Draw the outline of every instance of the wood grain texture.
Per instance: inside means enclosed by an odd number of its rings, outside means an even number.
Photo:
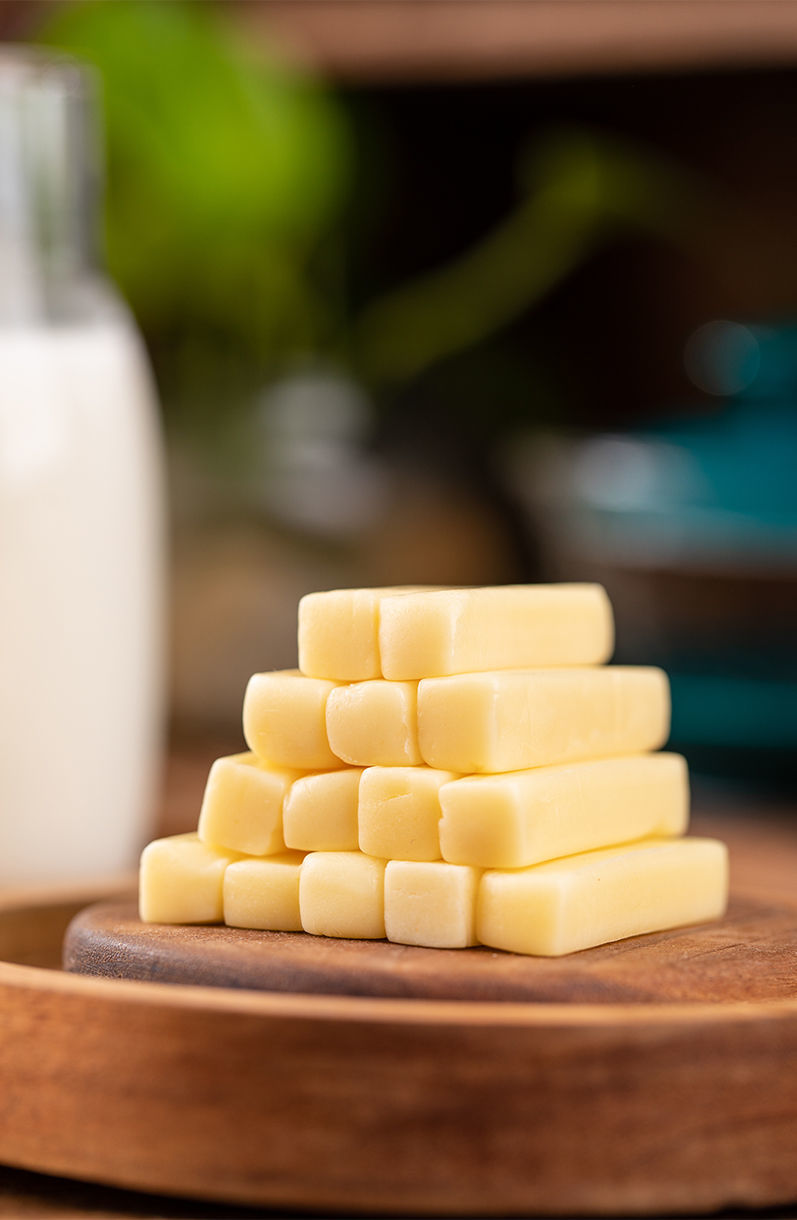
[[[638,937],[556,959],[526,957],[482,948],[455,950],[428,949],[368,940],[334,940],[297,933],[278,933],[217,927],[183,927],[140,923],[134,901],[96,904],[81,912],[71,924],[65,940],[64,966],[67,970],[102,977],[298,993],[465,1000],[589,1003],[626,1003],[767,1000],[797,996],[797,921],[794,910],[775,904],[735,898],[724,921]]]
[[[588,1003],[627,1003],[766,1000],[797,997],[797,830],[758,827],[751,846],[737,841],[745,832],[744,824],[724,823],[720,837],[730,840],[734,865],[733,897],[726,918],[716,923],[636,937],[557,959],[532,958],[486,949],[436,950],[369,941],[333,940],[305,935],[202,926],[192,927],[140,923],[134,901],[102,903],[80,912],[67,931],[63,962],[66,970],[105,977],[285,992],[437,999]]]
[[[777,997],[763,994],[767,969],[759,961],[750,976],[762,990],[757,998],[583,1003],[487,1002],[276,994],[83,977],[24,966],[0,965],[0,1159],[11,1164],[147,1190],[279,1207],[362,1212],[533,1215],[705,1212],[728,1206],[764,1206],[797,1202],[797,990],[784,974],[789,960],[770,958]],[[734,916],[759,920],[776,907],[787,922],[795,874],[794,826],[714,825],[703,829],[750,846],[751,869],[734,853]],[[38,947],[47,955],[53,920]]]

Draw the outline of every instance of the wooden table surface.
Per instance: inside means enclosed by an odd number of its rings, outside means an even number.
[[[197,1218],[275,1216],[277,1212],[152,1196],[113,1188],[86,1184],[0,1166],[0,1217],[42,1217],[75,1220],[79,1217],[107,1218],[113,1220],[124,1217]],[[160,830],[165,833],[174,833],[195,827],[199,801],[210,761],[217,755],[238,748],[235,742],[217,742],[174,750],[169,759],[164,782],[164,793],[159,816]],[[762,816],[793,818],[797,836],[797,809],[761,807],[738,801],[739,818],[734,836],[734,850],[744,850],[747,862],[753,867],[761,847],[756,825]],[[797,1203],[793,1205],[753,1212],[747,1210],[723,1212],[722,1216],[782,1220],[797,1218]],[[727,819],[728,801],[704,794],[696,801],[698,828],[710,830],[712,805],[719,802]],[[768,864],[766,880],[774,891],[793,892],[795,883],[791,870],[784,869],[782,876]]]

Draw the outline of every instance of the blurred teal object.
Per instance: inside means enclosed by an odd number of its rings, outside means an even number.
[[[686,350],[686,370],[698,387],[722,395],[727,400],[720,412],[710,417],[659,426],[652,434],[687,453],[698,476],[700,493],[692,503],[755,520],[758,539],[771,530],[770,544],[797,555],[797,326],[749,327],[729,322],[714,322],[702,327],[691,337]],[[745,546],[746,534],[739,519],[739,547]]]
[[[631,434],[595,437],[579,445],[576,457],[579,497],[594,516],[607,546],[611,543],[681,562],[743,562],[757,567],[775,562],[797,565],[797,327],[750,327],[728,322],[712,322],[698,330],[686,346],[686,367],[693,381],[703,390],[722,396],[720,405],[698,415],[692,410]]]
[[[694,475],[689,494],[673,486],[671,510],[707,549],[719,543],[726,560],[735,556],[742,565],[785,568],[784,579],[797,570],[797,325],[757,326],[717,320],[700,328],[688,342],[685,357],[687,372],[697,387],[723,396],[723,408],[712,417],[660,425],[648,434],[687,455]],[[673,689],[673,740],[694,749],[777,752],[797,749],[797,645],[791,632],[772,631],[764,606],[758,629],[750,632],[742,650],[718,627],[716,654],[668,657]]]
[[[692,381],[716,401],[672,411],[669,418],[630,433],[599,435],[576,441],[556,438],[535,446],[532,458],[514,469],[515,486],[532,511],[552,576],[562,579],[599,579],[606,585],[617,611],[618,661],[661,664],[671,676],[673,697],[672,746],[685,752],[694,768],[719,776],[743,778],[761,788],[794,784],[797,774],[797,326],[791,322],[766,326],[714,321],[699,329],[686,345],[685,362]]]
[[[39,39],[96,66],[102,81],[107,132],[108,190],[106,237],[110,268],[150,339],[169,409],[214,425],[234,408],[243,409],[265,378],[318,348],[339,327],[341,287],[336,252],[340,220],[349,196],[353,159],[348,121],[332,93],[320,82],[261,44],[252,45],[221,6],[173,0],[117,0],[113,3],[63,3],[50,10]]]

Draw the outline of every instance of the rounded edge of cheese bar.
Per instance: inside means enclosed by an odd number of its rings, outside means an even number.
[[[286,847],[303,852],[318,851],[356,851],[358,847],[358,808],[359,786],[363,768],[342,766],[337,770],[312,774],[299,778],[291,785],[283,806],[283,835]]]
[[[333,752],[347,764],[360,767],[420,765],[422,761],[417,740],[417,683],[393,683],[381,678],[364,682],[341,685],[331,692],[327,702],[326,715],[327,735]]]
[[[603,664],[610,658],[614,645],[614,621],[611,603],[603,586],[595,582],[497,586],[422,591],[401,597],[384,597],[380,606],[379,649],[382,674],[390,680],[406,680],[498,670],[560,666],[583,666]]]
[[[291,783],[303,773],[293,769],[271,766],[253,754],[247,752],[218,758],[211,766],[201,806],[197,832],[201,841],[211,846],[255,856],[273,854],[285,849],[282,833],[282,809],[285,796]]]
[[[484,673],[428,678],[419,681],[417,699],[418,741],[419,751],[424,764],[437,769],[457,771],[463,775],[485,772],[486,756],[494,752],[493,735],[490,713],[495,701],[488,693],[496,675]],[[453,690],[452,683],[456,683],[456,697],[452,704],[449,692]],[[453,733],[451,723],[455,718],[457,723]],[[451,762],[456,757],[456,766]]]
[[[231,862],[225,870],[223,881],[223,918],[226,926],[281,932],[302,932],[299,904],[299,875],[304,853],[296,851],[286,851],[269,857],[241,859]]]
[[[385,859],[398,859],[408,861],[436,861],[440,859],[439,825],[441,816],[439,794],[442,785],[458,777],[456,773],[420,766],[373,766],[363,770],[360,782],[358,801],[358,833],[360,851]]]
[[[344,681],[360,681],[381,676],[378,646],[378,625],[377,612],[380,590],[366,589],[342,589],[308,593],[300,599],[298,609],[298,658],[300,671],[307,676]]]
[[[304,931],[311,934],[344,939],[384,939],[384,878],[385,862],[358,852],[313,852],[306,856],[301,866],[299,884],[300,914]]]
[[[687,762],[680,754],[661,752],[617,756],[487,775],[471,775],[455,779],[440,788],[441,819],[439,829],[441,856],[450,862],[491,869],[518,869],[565,856],[657,835],[680,836],[687,832],[690,796]]]
[[[242,717],[244,738],[250,750],[262,760],[275,766],[311,771],[330,770],[342,766],[342,761],[330,749],[326,729],[326,701],[329,694],[338,685],[334,681],[305,675],[296,670],[281,670],[254,674],[250,677],[244,694]],[[298,721],[293,731],[289,728],[291,717]]]
[[[430,948],[461,949],[477,944],[476,929],[476,906],[481,870],[467,866],[456,865],[443,861],[414,861],[393,859],[388,861],[385,872],[385,925],[387,939],[393,942]]]
[[[481,878],[477,907],[477,934],[481,943],[497,949],[536,956],[560,956],[639,935],[713,921],[725,913],[728,894],[728,853],[726,845],[717,840],[696,837],[675,839],[652,838],[631,844],[571,856],[519,870],[486,870]]]
[[[170,924],[219,924],[223,917],[223,877],[227,866],[240,858],[237,853],[216,848],[203,843],[195,831],[156,839],[149,843],[142,852],[139,870],[139,916],[142,922]]]

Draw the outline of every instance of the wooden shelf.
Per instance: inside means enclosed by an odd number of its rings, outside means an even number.
[[[701,71],[709,69],[783,66],[797,63],[797,3],[793,0],[261,0],[239,4],[240,19],[263,37],[283,45],[328,77],[347,82],[445,82],[657,71]]]

